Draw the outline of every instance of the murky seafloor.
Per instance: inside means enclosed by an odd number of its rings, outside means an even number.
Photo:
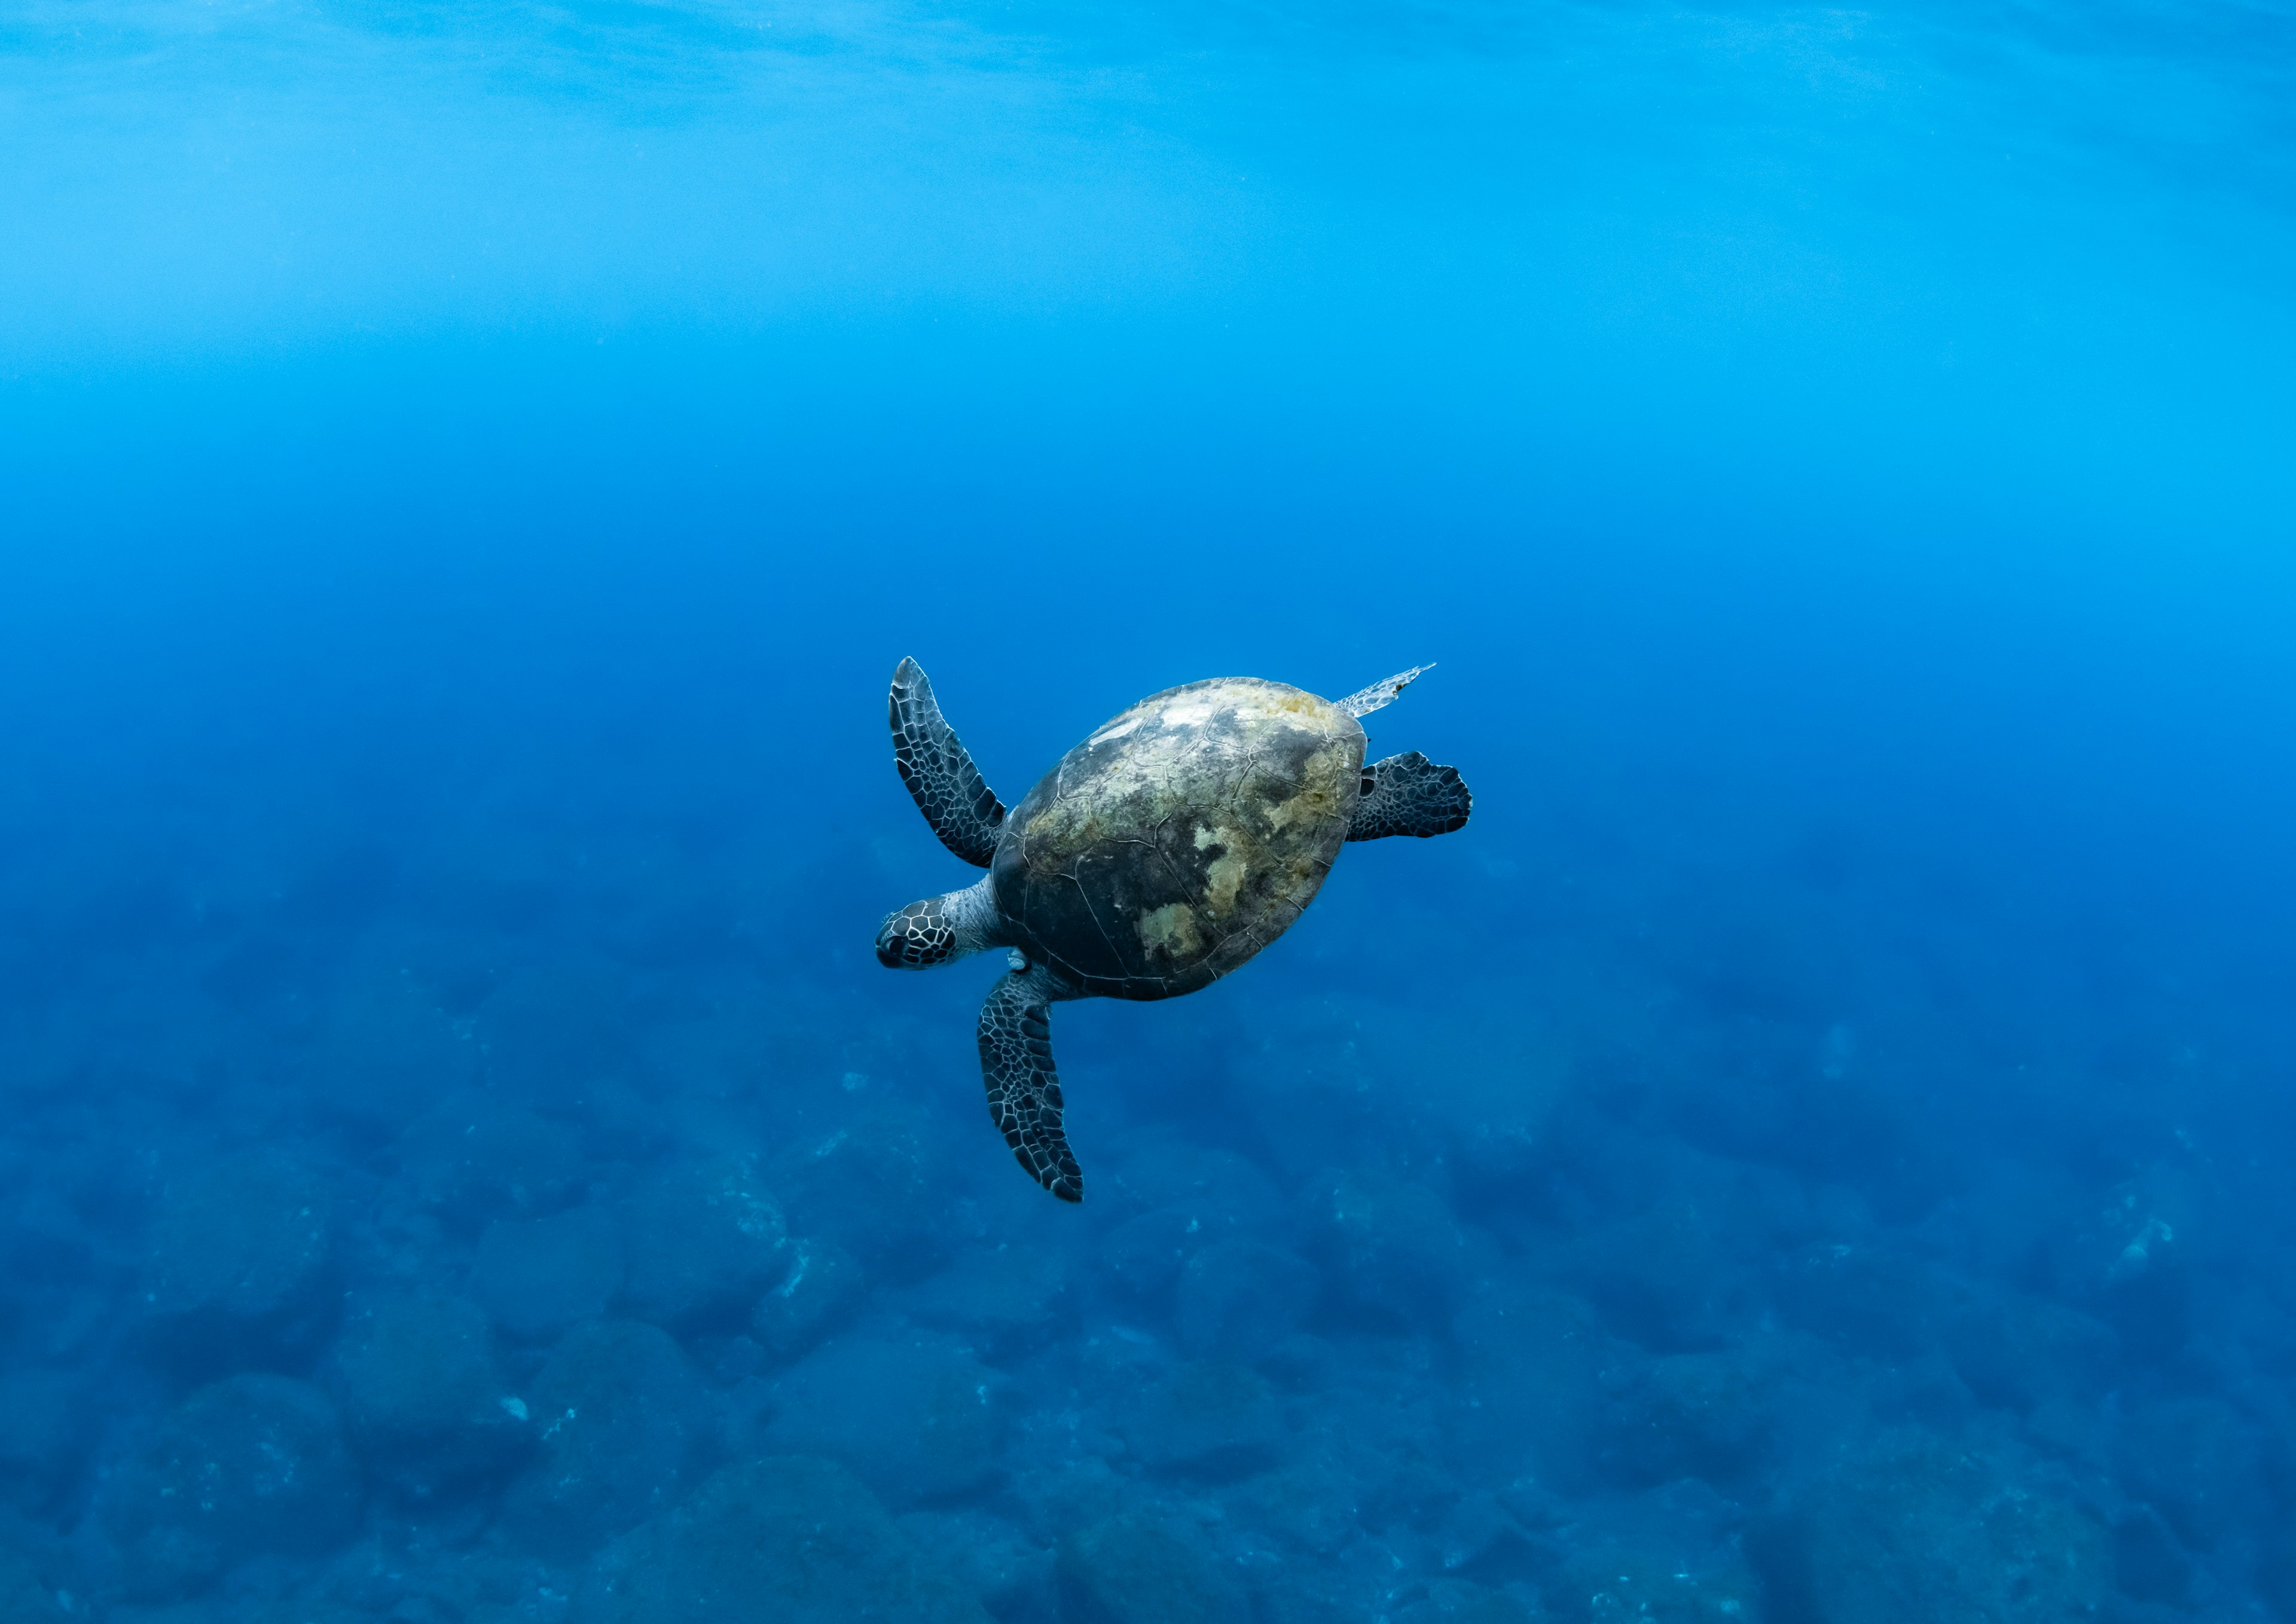
[[[931,845],[857,699],[849,818],[786,851],[722,797],[749,769],[678,775],[693,737],[570,746],[547,767],[441,764],[410,740],[324,749],[238,775],[182,765],[173,798],[96,810],[16,869],[7,1027],[4,1617],[144,1620],[2226,1620],[2293,1605],[2296,1316],[2274,1236],[2286,1233],[2285,1118],[2242,1103],[2258,1054],[2194,1046],[2233,1016],[2167,992],[2129,942],[2032,937],[2012,906],[1916,895],[1839,825],[1767,846],[1558,784],[1542,814],[1344,852],[1323,901],[1259,962],[1193,1000],[1054,1012],[1086,1202],[1056,1204],[1016,1169],[980,1105],[971,1013],[1001,962],[896,976],[868,959],[875,908],[965,873]],[[1438,671],[1372,723],[1375,740],[1436,730]],[[283,808],[283,773],[332,783],[342,801]],[[454,792],[373,791],[422,758]]]

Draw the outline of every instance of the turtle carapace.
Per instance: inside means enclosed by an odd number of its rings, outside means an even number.
[[[1290,926],[1314,898],[1345,841],[1450,833],[1467,823],[1472,798],[1456,769],[1412,751],[1367,765],[1362,718],[1387,704],[1425,668],[1415,668],[1334,702],[1284,684],[1246,677],[1202,680],[1149,696],[1112,718],[1072,750],[1009,812],[992,791],[941,713],[922,668],[905,658],[893,677],[889,712],[898,771],[926,819],[950,851],[988,874],[973,886],[900,908],[880,928],[876,955],[889,968],[924,968],[989,947],[1007,947],[1012,966],[986,999],[977,1033],[991,1113],[1023,1167],[1058,1198],[1081,1200],[1081,1174],[1062,1132],[1062,1095],[1049,1046],[1049,1005],[1095,995],[1151,1001],[1195,991],[1242,964]]]

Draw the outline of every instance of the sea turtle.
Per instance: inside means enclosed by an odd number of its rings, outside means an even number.
[[[1316,894],[1343,842],[1398,835],[1437,836],[1467,823],[1472,796],[1456,769],[1411,751],[1366,766],[1362,717],[1386,705],[1426,668],[1404,672],[1334,702],[1282,682],[1219,677],[1168,689],[1132,705],[1074,747],[1009,814],[942,716],[924,670],[905,658],[890,685],[890,718],[898,769],[919,808],[948,849],[989,874],[972,886],[899,908],[880,928],[876,956],[888,967],[919,970],[993,947],[1007,947],[1010,966],[984,1003],[977,1035],[991,1113],[1022,1167],[1059,1199],[1080,1201],[1082,1177],[1062,1131],[1062,1095],[1049,1046],[1049,1005],[1095,995],[1149,1001],[1194,992],[1242,964],[1293,923]]]

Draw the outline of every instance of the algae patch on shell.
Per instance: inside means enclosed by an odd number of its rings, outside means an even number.
[[[1139,932],[1144,946],[1152,952],[1160,950],[1175,957],[1192,957],[1199,952],[1201,945],[1193,909],[1185,903],[1174,903],[1146,912],[1140,917]]]

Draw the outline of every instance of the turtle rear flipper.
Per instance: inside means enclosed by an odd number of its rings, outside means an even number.
[[[1055,1197],[1073,1202],[1081,1201],[1081,1173],[1062,1130],[1062,1095],[1049,1045],[1049,1004],[1057,994],[1051,977],[1040,969],[1012,972],[1002,977],[983,1005],[978,1029],[978,1042],[991,1115],[1022,1167]]]
[[[1349,842],[1404,835],[1425,838],[1456,831],[1467,824],[1472,808],[1472,795],[1455,767],[1433,763],[1421,752],[1412,750],[1364,767],[1364,786],[1345,836]]]
[[[936,834],[955,855],[977,867],[989,867],[1005,810],[940,712],[928,677],[914,658],[905,658],[897,668],[890,688],[889,716],[899,775]]]

